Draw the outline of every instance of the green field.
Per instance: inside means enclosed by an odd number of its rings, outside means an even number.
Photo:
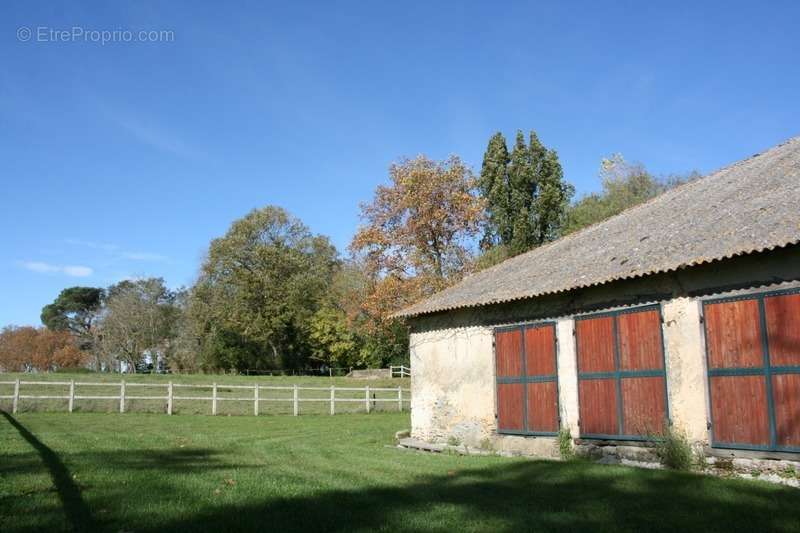
[[[494,457],[467,457],[409,452],[391,446],[394,432],[410,425],[407,414],[280,417],[173,417],[143,414],[71,414],[26,413],[0,416],[0,529],[3,533],[72,530],[125,532],[210,531],[433,531],[437,532],[574,530],[579,531],[800,531],[800,491],[764,483],[578,462],[565,463]]]
[[[205,385],[218,384],[218,415],[253,415],[253,402],[232,400],[236,398],[253,398],[253,389],[237,389],[236,386],[251,386],[256,383],[262,386],[286,387],[260,391],[260,413],[283,415],[293,413],[293,391],[287,388],[296,385],[318,390],[299,390],[300,412],[306,414],[323,414],[329,412],[329,387],[337,386],[336,398],[342,400],[336,403],[336,413],[365,412],[365,386],[371,387],[370,397],[374,399],[370,406],[372,411],[398,411],[396,388],[406,389],[404,399],[409,400],[410,379],[404,378],[367,380],[342,377],[200,375],[172,375],[81,373],[51,373],[28,374],[0,373],[0,397],[13,395],[13,381],[19,379],[25,382],[61,382],[63,385],[21,385],[20,395],[45,396],[67,396],[69,392],[68,382],[73,380],[77,383],[110,383],[102,386],[76,385],[77,396],[118,396],[120,392],[120,380],[126,381],[126,396],[165,397],[167,383],[174,382],[174,396],[190,398],[174,401],[174,414],[211,414],[211,401],[192,398],[208,398],[211,394],[211,388],[188,388],[181,385]],[[68,405],[67,399],[21,399],[17,412],[66,412]],[[74,412],[115,412],[119,410],[119,402],[115,400],[78,400],[74,402]],[[143,400],[131,399],[126,402],[126,412],[164,413],[166,408],[166,400]],[[11,410],[12,401],[8,398],[0,398],[0,410]],[[407,400],[403,405],[408,409]],[[363,390],[346,390],[354,388]]]

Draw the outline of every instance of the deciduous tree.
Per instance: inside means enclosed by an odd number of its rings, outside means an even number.
[[[481,244],[483,249],[489,249],[502,243],[511,241],[513,234],[511,230],[513,217],[510,206],[510,193],[508,171],[510,160],[505,138],[502,133],[498,132],[491,137],[484,156],[479,181],[481,196],[485,199],[487,209],[486,226]]]
[[[127,364],[129,371],[135,371],[148,353],[154,360],[164,356],[175,333],[175,325],[178,319],[180,310],[175,304],[176,293],[167,289],[162,278],[148,278],[119,282],[108,289],[105,307],[98,325],[104,351]]]
[[[473,257],[473,241],[479,230],[483,215],[483,205],[476,193],[477,182],[469,168],[455,155],[440,163],[420,156],[391,165],[389,171],[390,185],[378,187],[372,202],[361,206],[362,225],[358,230],[349,249],[363,260],[371,286],[364,304],[370,314],[384,319],[392,312],[418,299],[441,289],[461,278],[469,266]]]
[[[564,233],[568,234],[611,217],[629,208],[642,203],[672,188],[699,177],[699,173],[693,172],[683,175],[675,175],[659,178],[654,176],[640,163],[628,163],[622,155],[617,153],[601,161],[599,176],[602,188],[601,192],[586,195],[569,208]]]
[[[318,309],[338,263],[336,250],[326,237],[312,234],[302,222],[279,207],[269,206],[249,212],[247,216],[234,222],[224,237],[212,241],[198,281],[191,292],[190,313],[197,322],[206,366],[243,369],[250,368],[296,368],[304,366],[310,354],[308,343],[311,318]]]
[[[66,368],[75,368],[83,365],[86,358],[86,353],[79,350],[72,335],[66,331],[55,331],[43,328],[34,328],[29,326],[19,327],[8,326],[0,332],[0,370],[7,371],[29,371],[33,370],[50,371]]]
[[[319,309],[311,318],[309,335],[311,342],[311,350],[313,359],[331,367],[359,366],[360,340],[355,330],[343,310],[330,306],[326,306]]]
[[[491,138],[484,157],[480,181],[482,196],[486,199],[487,213],[487,223],[482,243],[484,250],[500,245],[504,248],[503,253],[490,255],[492,259],[515,255],[554,239],[559,236],[565,213],[574,190],[564,179],[562,169],[556,152],[544,146],[534,131],[530,132],[527,145],[522,131],[518,131],[513,150],[509,156],[503,135],[498,133]]]

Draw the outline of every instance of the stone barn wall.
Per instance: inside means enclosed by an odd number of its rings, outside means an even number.
[[[412,334],[411,340],[412,436],[431,442],[443,442],[452,437],[468,445],[475,446],[491,434],[495,425],[495,417],[493,351],[493,330],[488,327],[467,327],[438,330]]]
[[[558,381],[561,427],[569,429],[573,438],[578,436],[578,383],[573,315],[657,303],[661,308],[669,414],[674,427],[685,433],[698,449],[709,445],[709,415],[704,336],[701,317],[703,299],[713,296],[743,294],[800,286],[800,250],[793,248],[759,256],[747,256],[677,272],[618,282],[571,293],[478,308],[464,309],[413,319],[410,344],[412,375],[412,437],[431,442],[452,442],[510,452],[543,456],[557,456],[557,438],[551,437],[497,435],[493,333],[494,326],[546,320],[556,321]]]

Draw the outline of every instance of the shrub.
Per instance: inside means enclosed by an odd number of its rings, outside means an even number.
[[[571,434],[569,428],[561,428],[558,433],[559,449],[562,460],[572,460],[575,456]]]
[[[459,446],[461,443],[460,439],[454,435],[452,435],[447,439],[447,444],[451,446]]]
[[[447,444],[450,446],[461,446],[461,439],[460,439],[454,435],[450,435],[447,439]]]
[[[704,473],[708,467],[708,462],[705,454],[703,450],[700,450],[696,457],[696,463],[695,465],[698,470]]]
[[[651,437],[651,441],[654,443],[656,455],[664,466],[671,469],[683,471],[687,471],[691,469],[693,462],[693,453],[687,436],[684,433],[670,427],[661,435]]]

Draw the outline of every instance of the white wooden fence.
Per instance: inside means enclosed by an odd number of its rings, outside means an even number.
[[[211,402],[211,415],[217,415],[219,402],[251,402],[254,416],[259,416],[262,402],[292,402],[292,414],[297,417],[300,413],[300,405],[305,402],[328,403],[330,415],[336,415],[336,402],[362,403],[367,414],[378,403],[395,403],[398,411],[402,412],[406,403],[410,402],[410,391],[399,386],[395,388],[366,387],[320,387],[248,385],[209,384],[161,383],[100,382],[54,381],[22,381],[18,379],[14,381],[0,381],[0,386],[13,385],[13,395],[0,395],[0,399],[12,400],[12,412],[17,414],[22,400],[67,400],[67,412],[73,412],[77,400],[111,400],[119,402],[119,413],[126,413],[126,402],[133,400],[159,400],[165,402],[166,414],[172,415],[174,410],[174,402],[179,400]],[[68,395],[51,394],[21,394],[20,390],[24,386],[46,387],[51,386],[68,387]],[[75,393],[78,387],[86,388],[99,387],[109,388],[117,386],[119,393],[115,395],[88,395]],[[166,395],[131,395],[127,389],[164,387]],[[184,396],[176,395],[176,389],[199,389],[210,390],[210,396]],[[230,390],[252,391],[249,396],[230,397],[218,395],[220,389]],[[300,391],[327,391],[325,397],[304,398],[300,397]],[[291,397],[273,397],[261,395],[270,391],[292,392]],[[351,396],[359,392],[364,393],[362,398],[336,396],[336,392],[349,392]],[[375,393],[389,394],[394,392],[397,397],[387,398],[376,398]]]
[[[407,367],[403,365],[398,366],[390,366],[391,377],[393,378],[398,377],[402,378],[403,377],[411,377],[411,371],[410,367]]]

